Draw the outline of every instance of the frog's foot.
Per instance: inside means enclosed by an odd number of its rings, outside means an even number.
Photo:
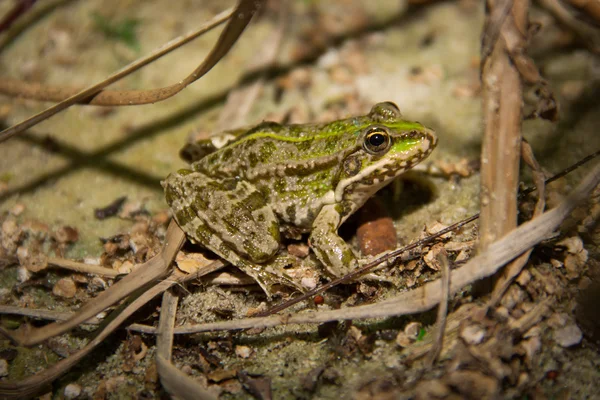
[[[291,277],[287,272],[286,267],[291,264],[291,260],[289,256],[285,254],[279,254],[268,262],[261,264],[252,263],[246,260],[239,260],[236,266],[256,281],[270,300],[273,294],[272,288],[276,285],[281,285],[293,288],[301,292],[306,291],[306,288],[302,286],[300,282]]]

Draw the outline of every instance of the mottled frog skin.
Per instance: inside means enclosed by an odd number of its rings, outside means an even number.
[[[255,278],[268,295],[270,286],[275,283],[299,286],[274,264],[283,238],[298,238],[303,233],[310,233],[309,245],[330,275],[337,276],[350,272],[358,266],[358,260],[349,246],[337,233],[339,226],[370,197],[400,174],[412,168],[431,153],[438,142],[434,132],[417,122],[403,120],[396,104],[387,102],[376,104],[367,115],[321,124],[286,125],[263,123],[249,130],[228,131],[187,148],[188,157],[197,159],[190,167],[169,175],[163,183],[167,200],[177,222],[192,242],[200,244]]]

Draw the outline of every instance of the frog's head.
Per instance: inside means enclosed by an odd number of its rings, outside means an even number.
[[[434,132],[419,123],[402,119],[399,108],[393,103],[385,102],[374,105],[369,114],[365,117],[360,119],[360,124],[355,151],[347,156],[343,163],[343,170],[335,192],[336,201],[348,200],[357,207],[361,205],[378,190],[386,185],[399,175],[412,168],[431,154],[437,143],[437,138]]]

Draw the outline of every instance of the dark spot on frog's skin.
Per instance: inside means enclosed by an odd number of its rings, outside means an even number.
[[[263,163],[267,163],[271,157],[271,156],[276,150],[276,146],[272,141],[268,141],[263,144],[260,149],[259,154],[260,161]]]
[[[182,176],[185,176],[190,174],[194,172],[193,171],[188,169],[181,169],[177,171],[177,175],[178,174]]]
[[[355,157],[351,156],[351,157],[346,158],[343,163],[343,169],[347,176],[353,176],[360,172],[361,166],[361,164],[359,160]]]
[[[221,181],[221,185],[217,186],[217,190],[222,191],[231,191],[236,190],[238,183],[239,182],[235,179],[225,179]]]
[[[186,207],[177,211],[175,214],[175,218],[180,227],[183,227],[193,220],[196,216],[193,212],[189,207]]]
[[[295,142],[294,144],[298,151],[299,152],[304,152],[309,151],[312,145],[313,141],[312,139],[310,140],[308,140],[300,142]]]
[[[223,162],[225,162],[229,161],[233,153],[232,149],[230,148],[226,148],[222,153],[222,154],[221,158]]]
[[[257,165],[259,160],[258,159],[257,155],[253,152],[250,152],[248,155],[248,159],[251,167],[253,168]]]
[[[325,151],[327,152],[331,152],[335,150],[337,145],[337,142],[334,140],[328,140],[326,145],[325,147]]]
[[[286,208],[286,215],[288,216],[288,220],[290,221],[294,221],[296,217],[296,209],[295,205],[292,204],[287,207]]]
[[[171,208],[174,202],[179,196],[175,193],[170,185],[167,185],[166,188],[165,192],[165,196],[167,203]]]
[[[197,195],[195,197],[191,205],[194,209],[203,211],[207,210],[208,206],[208,205],[203,196],[204,191],[199,191]]]
[[[280,234],[280,230],[278,222],[274,221],[271,224],[270,228],[269,226],[269,234],[278,242],[282,241],[281,240]]]
[[[266,202],[264,197],[258,192],[253,192],[245,198],[239,203],[239,206],[244,208],[250,211],[254,211],[266,206]]]
[[[257,247],[253,241],[249,240],[244,240],[242,245],[249,258],[254,262],[258,262],[259,263],[267,261],[271,258],[272,254],[268,253]]]
[[[282,194],[285,192],[287,186],[287,182],[284,178],[280,178],[280,179],[275,180],[274,185],[274,189],[277,193]]]
[[[345,249],[344,249],[341,260],[343,265],[347,267],[350,267],[351,263],[355,260],[354,254],[353,254],[351,249],[349,247]]]
[[[203,224],[200,224],[197,228],[195,232],[195,239],[202,244],[206,244],[210,243],[211,238],[214,236],[215,232],[207,226]]]
[[[222,242],[219,246],[218,250],[221,254],[223,258],[227,258],[230,254],[231,253],[231,249],[229,247],[226,243]]]

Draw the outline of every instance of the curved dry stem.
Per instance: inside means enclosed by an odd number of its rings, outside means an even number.
[[[115,270],[100,266],[96,265],[91,265],[57,257],[48,257],[48,264],[65,269],[83,273],[96,275],[110,277],[114,278],[115,277],[122,274]]]
[[[158,331],[156,361],[158,374],[162,385],[169,394],[178,398],[189,400],[199,399],[203,400],[208,399],[212,400],[217,398],[189,376],[179,370],[170,362],[173,342],[173,332],[177,308],[178,298],[167,291],[163,294]]]
[[[230,19],[215,45],[198,68],[182,81],[167,87],[149,90],[117,91],[102,91],[102,89],[174,49],[176,44],[185,43],[193,38],[183,37],[160,48],[149,56],[137,61],[118,71],[105,80],[73,95],[53,106],[5,130],[0,133],[0,142],[4,141],[16,134],[30,128],[74,104],[82,102],[91,104],[108,105],[129,105],[154,103],[171,97],[208,72],[231,48],[246,27],[257,10],[265,0],[240,0],[238,4],[233,11],[229,10],[219,14],[209,23],[204,26],[202,33],[221,23],[227,19]],[[6,91],[14,87],[14,81],[8,81],[5,87]],[[196,33],[191,35],[196,37],[200,35]],[[1,84],[6,79],[0,79]],[[233,14],[237,18],[230,18]]]

